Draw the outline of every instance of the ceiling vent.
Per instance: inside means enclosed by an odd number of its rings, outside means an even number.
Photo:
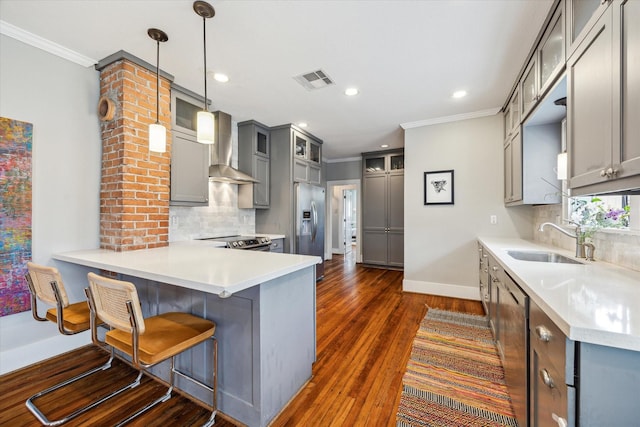
[[[317,70],[300,75],[294,77],[295,80],[308,90],[314,90],[323,88],[328,86],[334,84],[330,77],[322,70]]]

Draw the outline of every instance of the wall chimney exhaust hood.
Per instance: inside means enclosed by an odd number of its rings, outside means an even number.
[[[221,111],[217,111],[213,113],[215,116],[215,141],[211,148],[211,160],[209,168],[209,181],[239,184],[248,184],[259,183],[259,181],[249,175],[231,167],[232,161],[232,123],[230,115]]]

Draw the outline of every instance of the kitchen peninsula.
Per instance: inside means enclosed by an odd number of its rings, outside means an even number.
[[[220,411],[250,426],[266,426],[309,379],[316,352],[315,329],[315,264],[321,261],[319,257],[226,249],[199,241],[174,242],[165,247],[123,252],[100,249],[78,251],[55,254],[54,259],[118,274],[119,279],[133,282],[137,287],[145,316],[168,311],[185,311],[211,319],[217,323],[216,336],[219,342],[218,381],[218,407]],[[205,377],[210,373],[212,348],[208,343],[191,350],[191,355],[179,360],[179,368]],[[211,399],[187,382],[179,383],[178,387],[204,401]],[[168,367],[161,365],[153,373],[161,378],[167,379]]]

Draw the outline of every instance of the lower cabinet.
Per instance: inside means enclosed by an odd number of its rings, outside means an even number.
[[[530,316],[529,334],[530,340],[530,426],[545,427],[558,427],[575,426],[575,413],[576,393],[574,369],[575,353],[575,343],[567,338],[562,332],[535,303],[531,301],[529,310]]]
[[[505,370],[505,377],[513,403],[519,427],[571,427],[636,426],[640,417],[638,398],[640,394],[640,352],[570,340],[529,295],[521,289],[504,270],[499,262],[480,244],[479,253],[481,266],[483,253],[487,256],[489,295],[489,321]]]
[[[484,310],[485,314],[489,315],[490,292],[489,283],[489,276],[488,255],[484,249],[480,244],[478,248],[479,252],[479,272],[480,294],[480,299],[483,305]]]
[[[282,238],[278,239],[272,239],[271,247],[270,248],[270,252],[281,253],[285,252],[284,251],[284,240],[285,239]]]

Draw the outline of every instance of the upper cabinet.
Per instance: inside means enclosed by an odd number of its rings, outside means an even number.
[[[531,58],[519,84],[522,99],[521,112],[523,122],[564,70],[566,61],[565,50],[565,18],[564,5],[561,1],[556,8]]]
[[[170,188],[170,204],[181,206],[200,206],[208,204],[208,184],[209,146],[196,142],[196,115],[202,108],[196,95],[175,85],[171,89],[172,95],[172,130]]]
[[[275,192],[277,187],[283,182],[302,182],[320,186],[322,182],[321,170],[322,164],[322,141],[308,132],[292,124],[271,127],[271,158],[272,180],[275,184],[271,192]]]
[[[520,136],[522,148],[523,186],[523,203],[526,203],[527,169],[529,162],[529,140],[538,134],[557,135],[555,130],[548,129],[543,132],[531,131],[544,129],[536,126],[552,124],[554,129],[566,115],[566,143],[568,157],[568,187],[574,195],[640,192],[640,145],[637,140],[640,130],[640,53],[640,0],[556,0],[549,14],[513,91],[504,107],[505,165],[505,202],[512,205],[519,194],[512,192],[519,163],[514,157],[517,127],[513,124],[518,112],[514,107],[514,99],[520,98]],[[556,168],[551,158],[549,163],[539,163],[545,170]],[[555,141],[549,146],[559,146]]]
[[[311,136],[293,128],[292,133],[294,152],[293,164],[294,172],[294,182],[304,182],[316,185],[321,185],[321,141],[317,140]]]
[[[614,192],[640,188],[640,145],[637,140],[640,132],[640,55],[640,2],[632,0],[614,0],[583,35],[581,31],[579,43],[568,61],[567,128],[569,163],[569,187],[574,195]],[[587,25],[594,20],[588,19]]]
[[[517,131],[518,133],[521,117],[520,110],[520,93],[517,87],[510,100],[507,108],[504,113],[505,129],[505,140],[510,140]]]
[[[238,123],[238,169],[248,174],[259,181],[258,183],[241,185],[238,189],[238,208],[255,208],[260,209],[269,208],[270,202],[270,154],[271,152],[270,129],[266,126],[253,120],[249,121]]]
[[[572,55],[580,43],[586,36],[589,30],[595,23],[607,8],[611,0],[566,0],[567,20],[566,43],[567,47],[568,57]]]

